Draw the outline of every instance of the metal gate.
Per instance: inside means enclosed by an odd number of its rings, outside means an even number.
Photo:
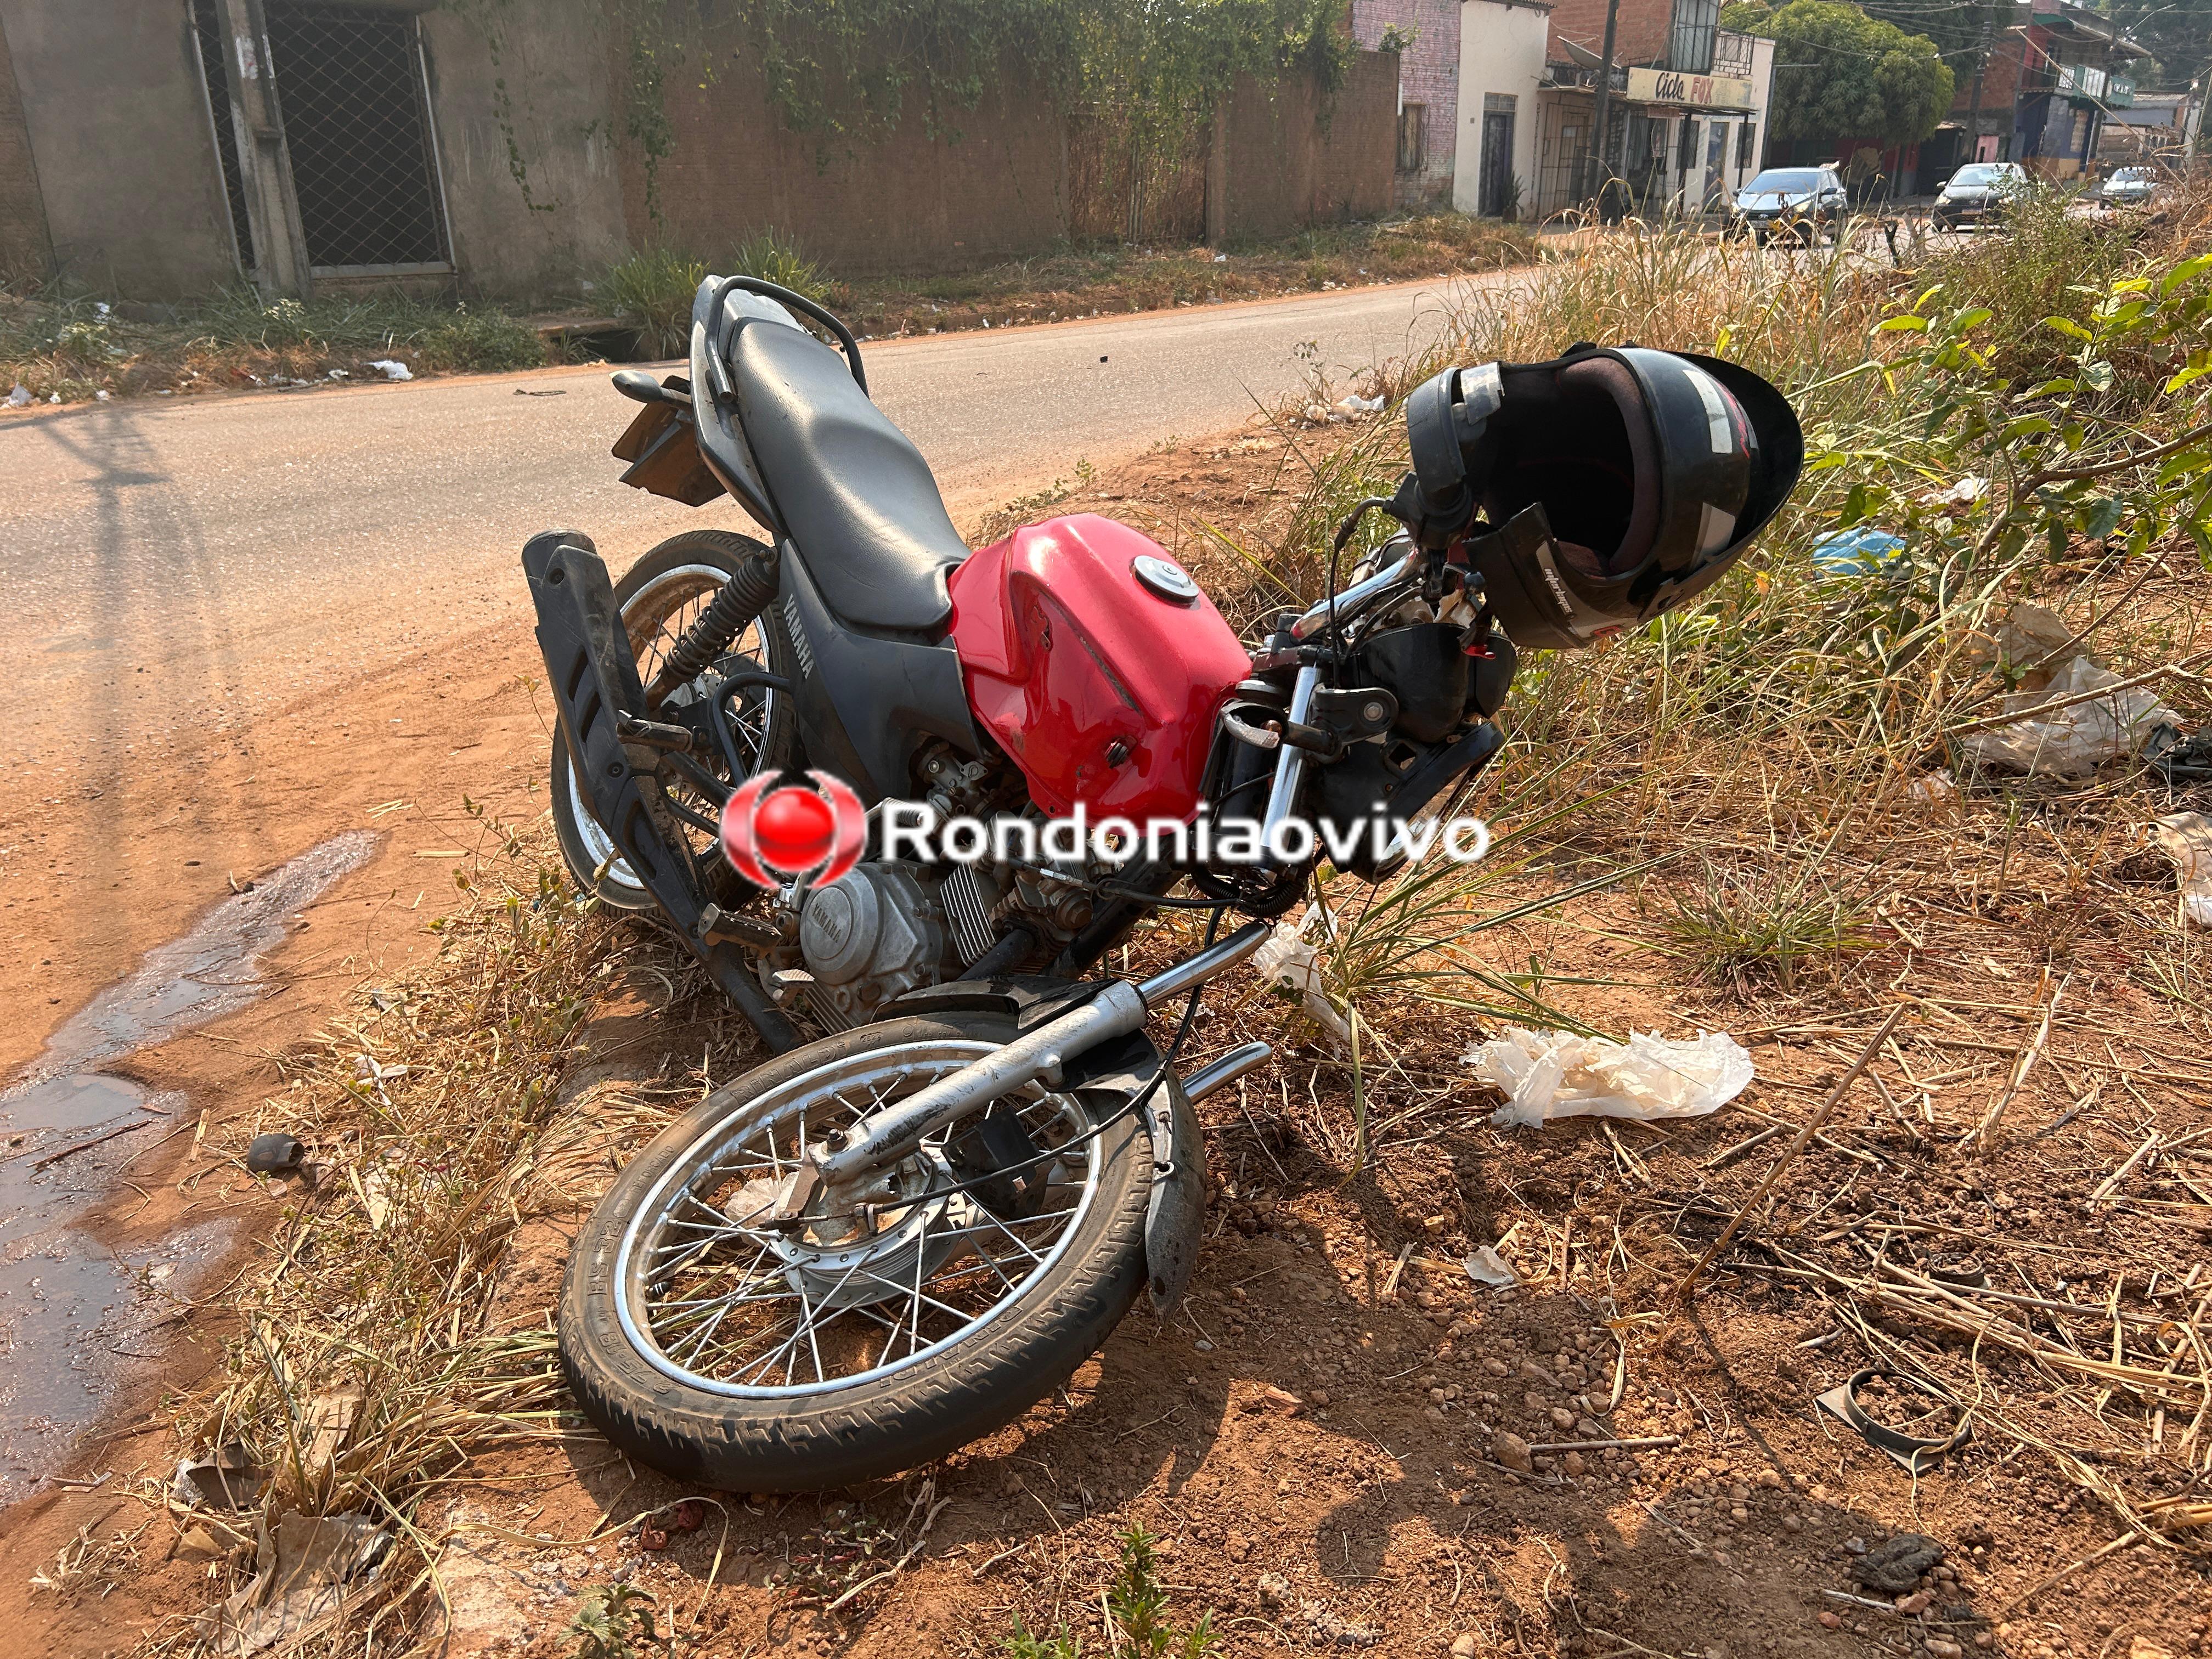
[[[306,264],[317,278],[450,273],[451,248],[419,22],[412,13],[311,0],[267,0],[262,10],[265,31],[258,43],[246,35],[225,42],[225,13],[234,25],[246,14],[241,0],[192,0],[193,16],[217,147],[243,270],[258,270],[261,262],[241,153],[250,144],[235,97],[235,75],[258,76],[266,58],[266,106],[281,133],[291,199]],[[235,66],[226,60],[225,44],[234,49]]]

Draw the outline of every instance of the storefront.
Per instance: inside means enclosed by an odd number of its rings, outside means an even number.
[[[1645,68],[1616,71],[1607,172],[1627,188],[1629,210],[1645,218],[1719,211],[1760,166],[1772,67],[1772,41],[1723,32],[1717,43],[1714,72],[1704,75]],[[1588,198],[1597,175],[1593,161],[1595,72],[1576,64],[1549,65],[1549,82],[1537,97],[1536,209],[1540,215],[1559,212]]]

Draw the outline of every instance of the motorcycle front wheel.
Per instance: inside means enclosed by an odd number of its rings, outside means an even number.
[[[743,562],[769,553],[764,544],[732,532],[694,529],[670,538],[639,558],[614,586],[614,593],[643,683],[650,685],[664,657],[714,599]],[[550,756],[550,798],[556,836],[574,882],[611,908],[651,911],[656,902],[617,853],[612,839],[597,821],[572,763],[564,735],[556,731]],[[766,687],[744,702],[735,738],[746,775],[788,764],[796,749],[796,713],[787,695]],[[670,692],[663,706],[683,704],[718,670],[755,665],[789,678],[797,672],[781,617],[772,608],[744,629],[706,676]],[[726,783],[738,783],[719,757],[705,763]],[[698,795],[690,803],[711,817],[717,805]],[[694,853],[705,850],[708,838],[695,834]]]
[[[890,1194],[866,1209],[788,1229],[748,1225],[797,1153],[1004,1044],[1016,1034],[1012,1018],[993,1012],[896,1019],[841,1033],[781,1056],[711,1095],[662,1133],[622,1172],[580,1232],[566,1272],[559,1322],[563,1370],[584,1411],[620,1449],[665,1473],[712,1487],[744,1492],[820,1491],[890,1475],[946,1454],[1010,1422],[1072,1374],[1117,1325],[1145,1284],[1144,1231],[1153,1165],[1148,1134],[1124,1093],[1027,1087],[926,1143],[893,1173]],[[1170,1076],[1152,1103],[1165,1113],[1179,1086]]]

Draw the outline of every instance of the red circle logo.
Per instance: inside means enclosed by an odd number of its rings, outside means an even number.
[[[813,884],[826,885],[841,878],[856,865],[866,842],[866,810],[855,792],[843,781],[819,770],[807,774],[816,788],[786,783],[772,788],[770,774],[755,775],[733,793],[722,811],[720,835],[726,856],[738,872],[757,886],[771,889],[787,880],[811,876]]]

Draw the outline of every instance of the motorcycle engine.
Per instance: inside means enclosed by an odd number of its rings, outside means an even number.
[[[958,972],[942,906],[910,864],[869,861],[834,884],[808,892],[800,917],[798,944],[811,982],[808,994],[818,1019],[833,1030],[865,1024],[884,1001]]]

